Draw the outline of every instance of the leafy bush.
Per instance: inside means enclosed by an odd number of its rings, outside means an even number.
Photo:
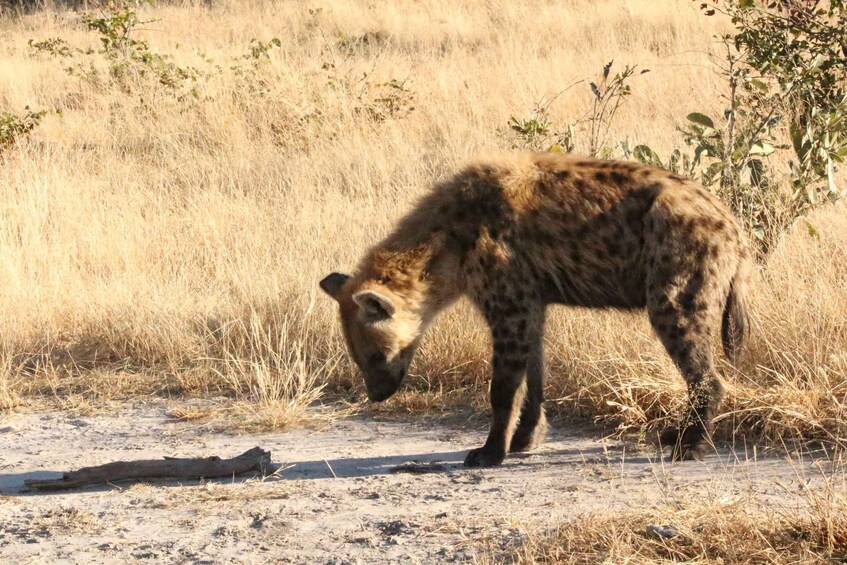
[[[612,75],[611,62],[604,66],[601,79],[589,83],[594,97],[587,111],[564,128],[556,128],[549,116],[549,107],[561,93],[537,103],[528,118],[510,117],[507,129],[497,130],[512,146],[537,150],[582,151],[594,157],[633,159],[696,179],[719,194],[729,204],[755,239],[760,256],[768,252],[785,229],[819,203],[837,200],[843,195],[836,182],[836,167],[847,158],[847,13],[844,0],[787,0],[756,3],[751,0],[722,0],[700,6],[708,16],[720,11],[728,16],[735,28],[733,32],[719,37],[724,52],[713,60],[723,78],[727,108],[718,117],[692,111],[679,129],[687,149],[677,148],[664,160],[646,143],[631,147],[627,140],[615,147],[608,141],[608,132],[622,103],[631,93],[629,81],[636,73],[636,66],[628,66]]]
[[[33,51],[48,54],[54,57],[68,58],[73,56],[79,50],[71,48],[69,44],[62,38],[57,37],[48,39],[41,41],[29,40],[28,44]]]
[[[273,84],[262,71],[270,60],[271,52],[281,47],[282,42],[275,36],[266,42],[252,37],[246,53],[235,59],[229,70],[240,79],[238,83],[251,98],[255,96],[266,96],[271,92]],[[222,72],[219,66],[217,71]],[[245,103],[250,101],[246,99]]]
[[[751,0],[725,1],[700,5],[708,16],[720,11],[729,17],[735,28],[734,32],[719,38],[724,48],[723,58],[715,62],[724,78],[727,107],[719,118],[695,111],[687,116],[687,124],[681,128],[685,143],[694,152],[681,172],[697,178],[707,187],[713,187],[732,208],[755,238],[760,254],[766,254],[786,228],[819,203],[838,200],[843,195],[835,180],[836,166],[847,158],[847,13],[843,0],[775,1],[758,4]],[[632,156],[643,162],[662,165],[650,147],[641,146]]]
[[[270,52],[275,48],[281,48],[281,41],[275,37],[267,42],[263,42],[255,38],[252,38],[249,46],[249,52],[243,56],[246,59],[251,59],[255,60],[268,59],[270,58]]]
[[[196,97],[196,92],[191,87],[203,74],[196,68],[179,66],[170,61],[168,56],[153,52],[148,42],[135,37],[138,27],[152,22],[140,20],[136,10],[145,0],[122,0],[109,5],[109,10],[99,14],[88,13],[83,15],[82,22],[90,30],[98,34],[101,45],[100,50],[71,48],[62,38],[52,38],[40,41],[30,40],[29,45],[34,52],[64,59],[78,59],[77,64],[65,67],[66,72],[83,76],[95,83],[99,83],[99,76],[91,56],[95,54],[102,55],[108,63],[109,74],[112,80],[128,93],[138,86],[138,80],[151,76],[160,84],[181,98],[189,94]]]
[[[198,70],[192,67],[182,67],[170,62],[168,56],[155,53],[151,50],[147,41],[134,38],[136,27],[152,22],[140,20],[136,10],[143,0],[130,0],[116,3],[110,11],[98,17],[88,14],[83,17],[83,21],[89,30],[97,32],[101,43],[100,53],[110,61],[110,75],[127,88],[133,76],[143,77],[151,73],[161,85],[175,91],[185,86],[187,82],[196,80],[201,74]],[[188,91],[194,95],[195,91]]]
[[[585,81],[577,81],[547,100],[543,100],[536,104],[530,117],[521,119],[511,116],[507,124],[508,130],[497,130],[500,136],[508,139],[513,148],[523,148],[537,150],[549,150],[569,152],[576,150],[583,136],[587,138],[584,150],[593,157],[609,158],[615,155],[615,148],[609,143],[608,133],[618,111],[624,101],[631,93],[629,81],[636,73],[637,67],[626,65],[623,70],[612,75],[613,60],[603,66],[601,77],[595,81],[588,82],[593,97],[591,107],[560,131],[554,132],[554,126],[549,117],[549,109],[557,98],[574,86]],[[649,69],[643,69],[638,74],[648,73]]]
[[[408,84],[408,79],[401,80],[393,79],[378,82],[373,80],[368,72],[357,75],[340,71],[334,63],[325,62],[321,67],[328,74],[327,85],[342,94],[344,98],[348,98],[354,101],[352,109],[353,114],[366,117],[376,123],[405,118],[415,110],[415,94]]]
[[[631,93],[631,88],[628,82],[636,73],[636,66],[626,65],[622,71],[610,76],[613,61],[609,61],[603,68],[602,78],[599,83],[591,82],[590,87],[594,97],[591,108],[573,123],[572,128],[584,123],[588,128],[588,150],[590,155],[608,158],[612,156],[614,149],[607,144],[608,131],[622,103]],[[649,69],[642,69],[639,74],[648,73]]]
[[[39,123],[46,112],[44,111],[33,112],[27,106],[26,113],[22,115],[18,115],[7,112],[0,112],[0,150],[14,143],[21,138],[29,134]]]

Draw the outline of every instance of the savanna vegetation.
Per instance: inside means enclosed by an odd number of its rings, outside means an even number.
[[[346,356],[333,302],[321,294],[316,283],[331,270],[349,270],[427,187],[478,154],[515,148],[574,152],[653,163],[696,178],[731,204],[759,254],[752,299],[752,338],[739,366],[720,365],[728,389],[716,432],[717,440],[838,451],[847,439],[847,211],[840,199],[845,187],[845,9],[842,2],[542,1],[326,1],[46,2],[5,0],[0,10],[0,415],[51,405],[77,410],[100,409],[109,402],[153,397],[216,399],[178,407],[172,415],[187,419],[215,416],[227,426],[268,430],[316,416],[306,407],[324,400],[321,417],[364,406],[361,382]],[[782,513],[752,501],[674,502],[623,514],[588,516],[527,537],[510,558],[519,562],[808,562],[845,556],[843,485],[830,482],[822,491],[810,491],[805,512]],[[648,440],[682,411],[685,386],[641,314],[557,308],[548,324],[548,411],[554,419],[600,423],[612,432]],[[468,305],[462,303],[431,329],[404,390],[378,410],[424,413],[436,411],[485,414],[490,352],[486,327]],[[650,524],[672,524],[671,534],[645,529]]]
[[[718,424],[718,438],[746,437],[765,444],[790,441],[840,443],[847,437],[847,228],[839,198],[844,182],[844,75],[826,41],[837,41],[842,3],[827,2],[801,32],[792,12],[751,11],[747,2],[700,6],[689,1],[463,2],[245,2],[217,1],[173,3],[82,2],[75,11],[56,4],[30,9],[8,2],[0,18],[0,192],[0,407],[9,412],[47,401],[68,407],[93,406],[103,399],[217,396],[238,426],[280,427],[304,416],[304,408],[319,398],[360,402],[361,384],[345,353],[332,301],[320,294],[316,282],[332,269],[349,269],[429,185],[481,153],[520,147],[580,152],[660,164],[698,178],[733,204],[761,255],[752,297],[753,329],[748,351],[739,367],[721,366],[729,390]],[[564,419],[601,422],[622,433],[649,436],[681,411],[685,386],[653,335],[643,314],[555,309],[549,327],[548,411]],[[405,390],[387,408],[414,411],[467,407],[484,414],[490,348],[485,326],[465,303],[431,329]],[[756,28],[798,39],[790,60],[752,34]]]

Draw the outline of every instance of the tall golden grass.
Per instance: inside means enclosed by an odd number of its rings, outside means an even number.
[[[24,106],[50,111],[32,135],[0,152],[0,352],[0,407],[10,410],[38,397],[122,398],[148,394],[225,395],[273,415],[261,421],[280,426],[317,397],[321,386],[340,392],[359,385],[344,352],[332,302],[320,294],[316,282],[330,270],[349,269],[431,183],[455,170],[474,155],[509,145],[497,132],[512,115],[528,116],[537,101],[550,98],[577,80],[595,76],[608,60],[652,70],[632,80],[633,91],[610,128],[609,139],[646,142],[663,155],[682,142],[674,127],[691,111],[719,112],[720,83],[708,59],[725,21],[703,17],[691,1],[601,1],[544,2],[411,0],[382,4],[362,1],[272,2],[230,0],[141,7],[141,37],[156,51],[208,73],[196,83],[196,95],[180,100],[148,75],[115,85],[101,56],[63,60],[32,52],[27,40],[61,37],[77,48],[99,47],[98,39],[73,12],[51,10],[0,19],[0,109],[22,113]],[[729,392],[720,427],[723,436],[753,433],[756,437],[840,440],[847,436],[847,232],[843,207],[830,207],[796,225],[761,269],[753,298],[754,328],[748,355],[739,369],[723,366]],[[640,315],[555,308],[548,335],[550,407],[560,415],[605,420],[624,430],[650,431],[681,409],[685,387]],[[413,407],[484,397],[489,352],[486,329],[463,303],[432,329],[410,379],[410,391],[392,402]],[[563,125],[582,114],[592,95],[584,83],[562,93],[549,108],[552,119]],[[275,36],[282,42],[266,59],[245,59],[252,38],[266,42]],[[391,80],[405,81],[399,112],[390,108]],[[97,61],[95,74],[63,71],[81,59]]]

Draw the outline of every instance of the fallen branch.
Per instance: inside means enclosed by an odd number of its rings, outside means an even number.
[[[124,480],[137,480],[161,478],[180,479],[215,478],[232,476],[251,471],[263,471],[271,463],[271,452],[256,447],[236,457],[229,459],[222,459],[216,456],[204,458],[166,458],[162,460],[119,461],[96,466],[83,468],[63,474],[62,478],[46,480],[25,480],[26,487],[42,490],[60,490],[76,488],[96,484]]]

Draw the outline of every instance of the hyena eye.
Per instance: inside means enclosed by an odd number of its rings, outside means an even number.
[[[369,364],[374,365],[380,365],[386,362],[386,355],[382,352],[377,352],[370,355],[369,360]]]

